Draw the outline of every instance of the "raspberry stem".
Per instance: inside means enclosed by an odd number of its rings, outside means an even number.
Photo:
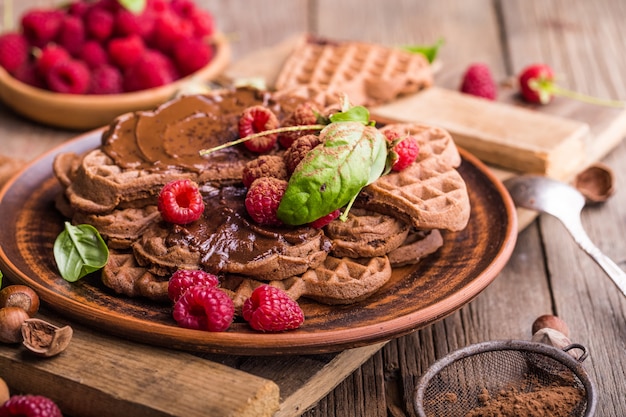
[[[553,94],[573,99],[591,104],[618,108],[622,108],[626,105],[623,101],[603,99],[564,89],[554,85],[553,90]]]
[[[565,97],[595,105],[619,108],[624,108],[626,103],[622,101],[597,98],[560,87],[551,80],[549,79],[538,79],[531,79],[528,83],[528,85],[532,90],[537,91],[540,97],[540,101],[544,104],[550,102],[550,96],[552,95]]]
[[[327,126],[323,124],[316,124],[312,125],[303,125],[283,127],[275,129],[271,129],[244,137],[212,148],[200,150],[199,152],[200,156],[204,156],[219,150],[223,149],[239,144],[246,142],[246,141],[265,136],[275,134],[286,132],[290,132],[310,130],[321,130]]]

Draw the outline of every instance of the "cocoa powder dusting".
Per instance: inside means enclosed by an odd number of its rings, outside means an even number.
[[[543,386],[539,385],[533,391],[523,391],[517,388],[509,388],[500,392],[493,396],[484,388],[478,396],[479,406],[465,414],[465,417],[568,417],[572,415],[572,410],[577,409],[584,400],[584,391],[572,386],[561,386],[555,385]]]

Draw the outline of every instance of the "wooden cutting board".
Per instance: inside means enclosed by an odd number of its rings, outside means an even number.
[[[35,392],[54,398],[70,417],[87,417],[107,415],[124,416],[171,416],[175,417],[214,416],[268,416],[287,417],[298,416],[315,404],[382,347],[383,343],[333,354],[304,356],[252,357],[206,355],[200,357],[189,354],[130,342],[105,335],[72,323],[74,337],[68,349],[58,357],[43,360],[30,355],[18,346],[0,345],[0,377],[4,378],[15,392]],[[374,115],[397,120],[435,124],[448,129],[459,144],[491,165],[501,179],[522,172],[538,172],[567,181],[577,172],[606,154],[621,141],[626,133],[626,111],[590,106],[560,99],[544,107],[522,107],[513,94],[494,103],[435,87],[372,110]],[[229,72],[230,77],[260,77],[271,84],[292,43],[287,42],[271,49],[257,52],[233,65]],[[42,312],[39,316],[56,324],[65,324],[64,319],[50,312]],[[520,214],[520,225],[527,224],[534,216],[529,212]]]

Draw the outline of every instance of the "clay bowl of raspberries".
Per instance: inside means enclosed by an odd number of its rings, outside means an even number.
[[[21,17],[14,30],[0,33],[0,99],[17,113],[42,124],[74,130],[83,130],[108,125],[116,116],[133,111],[152,109],[172,98],[180,91],[216,78],[230,62],[230,47],[225,37],[216,31],[212,14],[195,5],[192,0],[75,0],[63,7],[54,9],[44,8],[27,10]]]

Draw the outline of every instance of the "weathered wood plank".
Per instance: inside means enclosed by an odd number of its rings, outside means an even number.
[[[626,31],[620,23],[626,16],[626,9],[621,2],[604,1],[590,2],[555,1],[505,2],[504,15],[508,30],[513,69],[520,69],[522,65],[535,61],[549,63],[560,74],[559,83],[568,88],[585,93],[614,99],[626,97],[626,77],[621,69],[626,63],[624,54],[614,52],[626,49]],[[600,401],[596,415],[616,417],[626,413],[626,399],[623,395],[623,382],[626,378],[626,355],[615,355],[616,351],[623,351],[626,304],[599,267],[576,246],[560,223],[554,219],[543,216],[540,222],[548,263],[548,271],[556,310],[569,324],[573,339],[585,344],[592,353],[587,367],[597,385]],[[624,194],[619,192],[602,206],[585,209],[582,220],[593,241],[622,267],[626,266],[624,255]],[[605,161],[614,171],[618,187],[624,185],[626,148],[623,144],[609,154]]]
[[[279,386],[272,381],[185,353],[142,345],[100,335],[81,326],[71,324],[74,330],[72,341],[63,354],[43,361],[16,346],[0,345],[0,375],[9,385],[14,393],[35,393],[52,398],[67,415],[90,417],[102,416],[105,412],[110,415],[121,416],[187,417],[194,416],[272,416],[279,407]],[[37,316],[55,323],[67,323],[52,315],[41,314]]]

